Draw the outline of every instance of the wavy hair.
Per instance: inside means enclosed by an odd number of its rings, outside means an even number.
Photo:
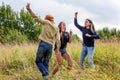
[[[86,18],[87,22],[88,20],[89,22],[91,25],[90,24],[90,29],[92,32],[93,34],[95,31],[95,27],[92,21],[93,20],[87,19]]]

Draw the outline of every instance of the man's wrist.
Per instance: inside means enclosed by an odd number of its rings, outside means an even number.
[[[30,8],[26,10],[30,11],[28,12],[31,12],[31,9]]]

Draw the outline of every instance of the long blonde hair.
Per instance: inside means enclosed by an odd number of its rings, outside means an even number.
[[[93,23],[92,20],[88,19],[85,20],[88,20],[91,25],[90,26],[90,30],[93,32],[91,33],[95,33],[95,28]]]

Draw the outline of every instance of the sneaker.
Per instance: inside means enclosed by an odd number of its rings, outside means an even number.
[[[49,80],[50,76],[51,75],[46,75],[48,76],[43,76],[43,80]]]
[[[91,70],[92,69],[95,69],[95,65],[90,65]]]
[[[81,69],[84,70],[85,70],[85,68],[83,64],[80,64]]]

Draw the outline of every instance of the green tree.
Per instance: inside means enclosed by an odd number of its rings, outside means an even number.
[[[28,36],[29,41],[30,40],[34,40],[32,41],[36,40],[34,41],[38,40],[38,37],[41,32],[42,27],[39,23],[35,22],[35,21],[30,15],[30,14],[23,9],[20,11],[20,16],[19,20],[21,24],[20,23],[21,28],[21,32]]]
[[[32,41],[37,41],[38,39],[38,37],[41,32],[42,27],[39,23],[35,22],[35,20],[31,17],[29,13],[23,9],[21,9],[20,13],[14,12],[10,6],[11,5],[5,5],[3,2],[1,7],[0,5],[0,42],[2,43],[11,42],[13,41],[20,42],[19,40],[23,41],[25,40],[29,41],[27,40]],[[24,37],[26,39],[20,38],[24,36]],[[13,33],[15,34],[12,34]],[[16,39],[17,38],[19,39]]]
[[[10,5],[4,5],[4,3],[2,3],[2,6],[0,8],[0,26],[4,26],[6,28],[15,29],[19,29],[18,22],[17,24],[17,20],[16,17],[17,19],[17,14],[11,9]]]
[[[80,38],[75,34],[73,34],[72,37],[73,42],[78,41],[80,41]]]
[[[108,27],[106,27],[101,30],[99,30],[97,31],[101,38],[108,39],[110,38],[110,29],[109,31]]]
[[[116,28],[112,28],[114,29],[111,29],[110,34],[111,32],[111,36],[116,37],[117,37],[117,32]]]

